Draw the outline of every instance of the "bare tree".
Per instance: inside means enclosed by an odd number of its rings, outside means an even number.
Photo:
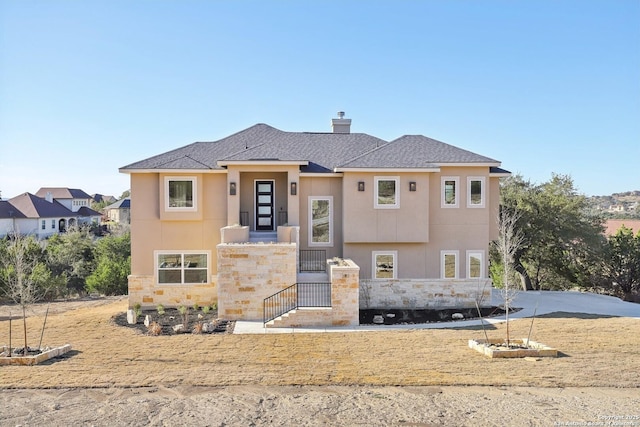
[[[0,260],[2,279],[5,285],[5,292],[9,298],[22,308],[24,339],[24,355],[28,354],[26,311],[29,306],[41,299],[44,294],[43,284],[48,280],[49,272],[45,264],[41,261],[42,247],[33,237],[24,237],[17,232],[13,232],[8,237],[8,243]]]
[[[508,348],[510,342],[509,315],[510,307],[518,292],[518,287],[513,283],[516,279],[516,271],[514,265],[516,252],[521,248],[525,238],[517,227],[517,223],[520,218],[520,214],[516,211],[502,208],[498,217],[498,238],[494,243],[497,250],[501,258],[503,268],[502,273],[502,288],[501,293],[504,301],[506,321],[506,343]]]

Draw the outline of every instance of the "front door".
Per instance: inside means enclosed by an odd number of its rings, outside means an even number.
[[[256,181],[255,202],[256,204],[256,230],[265,230],[272,231],[274,228],[274,181]]]

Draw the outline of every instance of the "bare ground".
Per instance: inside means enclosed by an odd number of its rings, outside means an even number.
[[[0,366],[0,425],[48,425],[80,423],[90,425],[417,425],[539,426],[572,423],[640,426],[640,320],[634,319],[558,313],[534,320],[532,339],[560,349],[562,357],[533,360],[491,360],[467,348],[467,339],[485,337],[481,328],[431,330],[249,335],[180,335],[153,337],[114,324],[111,317],[127,309],[125,299],[83,305],[49,314],[43,345],[72,344],[74,350],[63,357],[35,367]],[[43,319],[40,315],[29,318],[29,342],[33,347],[39,340]],[[511,322],[512,337],[527,337],[531,318]],[[0,321],[0,345],[8,343],[8,320]],[[488,329],[489,337],[504,337],[504,324]],[[8,316],[8,307],[0,305],[0,320]],[[14,341],[17,334],[18,323],[14,321]]]

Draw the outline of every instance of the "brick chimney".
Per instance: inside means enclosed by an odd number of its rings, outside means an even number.
[[[336,120],[336,118],[332,119],[332,133],[350,134],[351,119],[344,119],[345,112],[341,111],[337,113],[338,117]]]

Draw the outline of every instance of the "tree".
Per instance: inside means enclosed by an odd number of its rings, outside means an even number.
[[[46,243],[47,257],[48,264],[55,277],[59,277],[65,292],[69,290],[79,293],[85,291],[86,279],[95,269],[94,250],[94,244],[92,236],[87,228],[72,227],[66,233],[53,235]]]
[[[504,300],[506,323],[506,343],[508,348],[510,342],[509,313],[510,307],[517,293],[517,289],[513,283],[515,277],[513,268],[516,254],[520,251],[525,238],[518,227],[518,223],[520,216],[518,212],[510,209],[501,209],[498,218],[498,239],[493,244],[493,249],[500,258],[502,267],[500,276],[501,288],[501,293]]]
[[[517,175],[503,181],[501,185],[501,208],[519,212],[517,226],[523,237],[523,243],[514,256],[514,268],[520,277],[521,285],[524,290],[565,287],[577,284],[587,276],[589,262],[603,246],[603,228],[601,218],[587,215],[588,204],[586,197],[578,194],[569,176],[554,174],[549,181],[539,185],[535,185]]]
[[[1,266],[0,271],[2,284],[6,295],[22,309],[24,337],[24,354],[26,357],[28,350],[26,314],[26,309],[32,304],[40,300],[46,291],[46,287],[51,275],[45,263],[42,246],[31,236],[25,237],[14,231],[6,240],[6,245],[3,245],[0,261]]]
[[[603,259],[601,271],[605,287],[611,290],[616,295],[627,301],[633,301],[633,297],[635,293],[640,292],[640,232],[634,237],[632,230],[623,226],[618,230],[616,234],[609,237],[607,243]]]
[[[119,236],[107,236],[100,239],[97,244],[96,249],[96,257],[97,265],[95,271],[86,279],[87,289],[90,292],[97,292],[107,295],[119,295],[127,293],[128,281],[128,276],[131,270],[130,266],[131,250],[129,232]]]

